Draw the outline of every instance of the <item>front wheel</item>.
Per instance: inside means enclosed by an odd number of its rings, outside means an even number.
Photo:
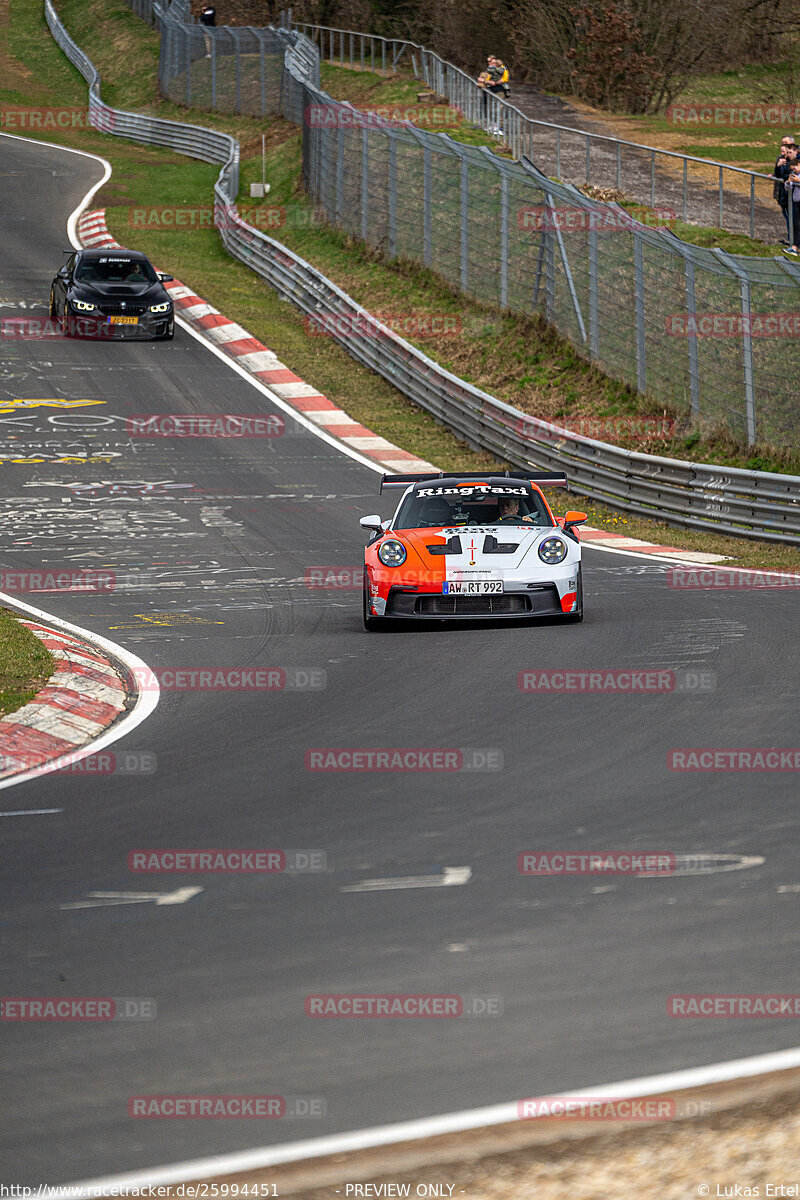
[[[582,573],[580,567],[578,573],[577,596],[577,611],[567,614],[563,618],[566,623],[579,623],[583,621],[584,617],[583,599],[582,578]]]
[[[53,287],[51,287],[50,291],[49,306],[49,317],[54,320],[57,316]]]

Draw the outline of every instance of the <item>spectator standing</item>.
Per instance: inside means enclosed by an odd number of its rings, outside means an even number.
[[[490,78],[485,86],[487,91],[493,94],[498,94],[506,96],[510,93],[509,73],[507,68],[500,58],[492,56],[488,73]],[[502,135],[502,130],[498,125],[492,129],[492,133],[498,136]]]
[[[791,230],[790,237],[794,240],[785,252],[794,255],[798,254],[798,243],[800,243],[800,160],[796,147],[793,147],[793,156],[789,164],[789,174],[785,185],[787,190],[789,202],[791,206]]]
[[[781,241],[782,245],[789,245],[788,191],[785,185],[789,172],[788,154],[794,143],[792,135],[785,135],[781,140],[779,154],[774,166],[772,177],[775,181],[773,188],[773,197],[778,203],[781,208],[786,227],[787,239]]]
[[[216,21],[216,10],[211,4],[207,3],[203,8],[200,17],[200,22],[205,28],[215,27]],[[204,37],[206,49],[206,57],[211,57],[211,35],[204,32]]]

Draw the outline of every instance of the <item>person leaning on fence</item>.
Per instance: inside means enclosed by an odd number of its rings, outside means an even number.
[[[786,253],[797,255],[800,241],[800,159],[795,148],[794,160],[790,162],[789,173],[785,186],[787,190],[789,201],[791,205],[792,231],[790,235],[793,239],[793,244],[786,249]]]
[[[781,208],[786,226],[787,239],[789,235],[788,200],[788,194],[785,183],[789,173],[789,164],[788,157],[790,148],[794,145],[794,140],[790,134],[781,138],[779,153],[774,166],[772,177],[774,181],[773,190],[773,197]],[[789,240],[784,240],[780,244],[789,245]]]
[[[482,108],[482,112],[485,116],[487,108],[487,93],[486,89],[492,78],[490,72],[495,60],[493,56],[489,55],[487,59],[487,68],[478,76],[477,85],[482,91],[481,104]]]
[[[203,8],[200,17],[200,23],[206,27],[214,27],[216,22],[216,10],[212,5],[206,4]],[[204,32],[204,37],[206,49],[206,57],[211,57],[211,45],[212,39],[210,34]]]
[[[485,93],[490,93],[507,97],[510,93],[509,73],[507,68],[500,58],[490,55],[488,74],[489,78],[485,85]],[[496,125],[492,130],[493,135],[502,135],[502,129]],[[484,95],[484,112],[486,109],[486,95]]]

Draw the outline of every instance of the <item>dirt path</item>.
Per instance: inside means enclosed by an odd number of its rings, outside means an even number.
[[[746,234],[750,232],[750,178],[728,170],[724,171],[723,222],[720,222],[717,168],[689,165],[686,194],[686,219],[695,225],[718,226]],[[637,131],[635,118],[615,117],[597,113],[585,106],[577,106],[539,92],[531,85],[518,84],[514,87],[512,101],[522,112],[536,120],[568,126],[579,131],[637,142],[642,135]],[[587,182],[586,159],[586,139],[579,135],[561,132],[560,163],[557,159],[555,130],[540,129],[534,136],[534,162],[546,175],[580,186]],[[645,204],[651,204],[651,160],[648,152],[622,146],[619,190],[627,197]],[[681,219],[684,214],[682,163],[656,156],[655,177],[655,208],[669,210]],[[754,235],[777,246],[785,231],[780,211],[772,196],[772,183],[757,179],[755,183]],[[589,182],[604,189],[617,189],[617,147],[595,141],[591,145]],[[663,149],[672,149],[673,137],[652,133],[649,142]]]

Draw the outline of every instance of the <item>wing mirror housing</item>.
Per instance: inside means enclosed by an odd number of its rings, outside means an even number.
[[[360,526],[365,529],[372,530],[378,534],[382,533],[388,528],[390,521],[381,519],[379,515],[376,514],[367,516],[361,518],[359,522]]]
[[[169,282],[174,281],[174,277],[167,274],[162,273],[158,272],[158,277],[161,282]]]
[[[583,523],[588,519],[586,514],[582,512],[570,510],[565,515],[563,519],[563,527],[566,533],[572,533],[575,526]]]

